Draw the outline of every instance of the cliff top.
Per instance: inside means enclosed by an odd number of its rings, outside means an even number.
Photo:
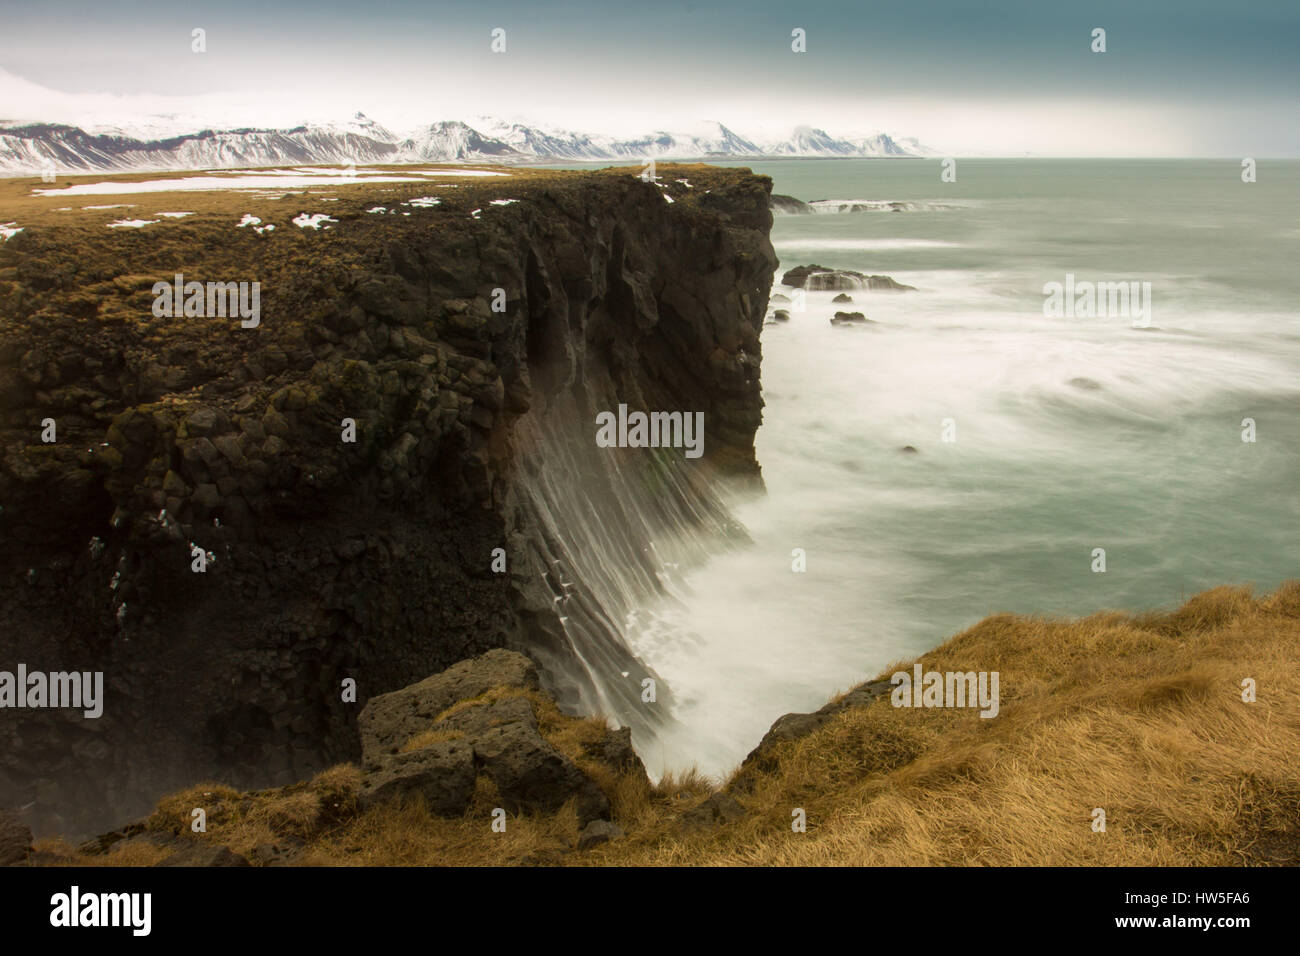
[[[234,229],[243,216],[251,215],[288,233],[323,231],[324,227],[294,228],[292,221],[295,216],[325,214],[342,222],[354,221],[378,205],[388,207],[390,214],[445,224],[447,212],[467,217],[477,208],[485,216],[512,200],[536,197],[541,191],[575,189],[613,177],[639,179],[642,167],[626,166],[573,170],[449,164],[393,165],[368,164],[360,167],[320,166],[266,167],[232,170],[189,170],[115,174],[60,175],[51,183],[34,177],[0,178],[0,226],[30,232],[51,227],[83,228],[88,236],[127,235],[144,232],[154,241],[185,235],[197,224]],[[753,175],[747,168],[661,163],[656,165],[657,186],[674,202],[693,202],[707,192]],[[438,199],[437,203],[410,203],[425,198]],[[428,215],[433,209],[445,215]]]

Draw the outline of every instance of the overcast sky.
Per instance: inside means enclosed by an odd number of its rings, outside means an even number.
[[[1300,156],[1300,2],[1290,0],[1095,0],[1071,4],[1040,0],[894,0],[615,3],[608,0],[286,2],[231,0],[209,5],[141,0],[18,3],[0,0],[0,118],[113,124],[153,113],[178,113],[204,124],[280,125],[348,116],[358,110],[400,131],[415,124],[484,114],[593,132],[627,134],[715,119],[752,136],[778,136],[803,123],[843,136],[886,130],[957,153],[1146,156]],[[191,52],[191,30],[206,29],[207,53]],[[807,31],[807,53],[791,52],[792,29]],[[1092,53],[1091,32],[1106,29],[1107,53]],[[506,52],[490,52],[492,29],[506,30]]]

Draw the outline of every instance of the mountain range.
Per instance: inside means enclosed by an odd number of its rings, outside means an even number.
[[[937,155],[913,139],[896,139],[884,133],[862,138],[836,138],[822,129],[798,126],[787,139],[760,142],[741,135],[717,122],[706,123],[690,133],[658,131],[630,138],[546,129],[485,118],[472,126],[462,121],[439,121],[399,135],[359,112],[346,122],[308,123],[290,128],[227,128],[163,135],[156,125],[83,128],[65,124],[0,122],[0,173],[31,176],[51,167],[58,172],[264,166],[283,164],[445,162],[525,163],[686,159],[814,157],[909,157]]]

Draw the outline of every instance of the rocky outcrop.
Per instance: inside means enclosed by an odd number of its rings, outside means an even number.
[[[402,689],[372,698],[363,708],[358,721],[362,759],[366,765],[376,765],[382,756],[394,755],[415,735],[430,728],[438,716],[458,702],[479,696],[495,687],[511,687],[532,690],[540,686],[536,666],[530,659],[519,653],[499,649],[459,663],[448,669]],[[446,729],[464,730],[461,724]]]
[[[852,270],[833,269],[814,264],[805,266],[798,266],[785,272],[780,280],[783,285],[814,291],[862,290],[894,292],[917,291],[914,287],[897,282],[889,276],[879,275],[869,275]]]
[[[374,698],[367,704],[360,721],[365,775],[359,799],[364,808],[419,794],[433,813],[457,816],[468,808],[480,773],[490,781],[507,812],[554,811],[573,799],[581,823],[609,816],[609,799],[576,762],[543,736],[530,694],[537,694],[537,672],[529,658],[512,651],[494,650],[402,690]],[[593,743],[584,755],[609,767],[614,773],[646,773],[631,744],[628,728],[619,728]]]
[[[373,814],[379,820],[390,810],[418,800],[433,817],[462,818],[468,812],[483,826],[498,808],[510,814],[547,814],[572,805],[578,828],[578,839],[517,862],[555,863],[574,849],[585,850],[623,837],[623,829],[614,822],[611,798],[620,788],[637,787],[649,793],[650,782],[626,727],[612,729],[596,721],[561,714],[552,698],[539,688],[534,662],[518,652],[495,649],[400,690],[370,699],[361,718],[363,766],[341,765],[284,788],[245,792],[203,783],[164,798],[149,816],[83,843],[77,850],[84,857],[107,857],[162,866],[216,867],[298,865],[318,842]],[[0,814],[0,859],[22,860],[31,834]],[[190,832],[193,807],[204,807],[209,828],[203,835]],[[50,858],[31,863],[77,862]]]
[[[768,238],[770,182],[745,170],[660,166],[661,185],[618,170],[578,173],[516,170],[509,178],[464,181],[437,205],[403,205],[431,190],[429,184],[340,187],[327,230],[299,230],[290,220],[321,205],[301,196],[272,201],[237,194],[165,229],[114,230],[68,218],[28,224],[0,248],[0,663],[105,673],[105,715],[96,721],[66,710],[5,711],[0,726],[0,804],[33,804],[33,826],[72,835],[140,814],[163,792],[212,777],[240,786],[279,785],[358,754],[356,716],[367,700],[494,647],[528,647],[542,663],[541,680],[570,708],[631,701],[647,669],[606,629],[621,616],[592,597],[582,573],[583,541],[566,546],[546,524],[547,493],[576,485],[574,467],[593,483],[583,502],[632,554],[646,553],[652,520],[689,521],[711,509],[691,506],[718,477],[760,486],[752,438],[761,418],[759,337],[775,260]],[[611,477],[594,476],[594,413],[619,407],[702,412],[708,425],[699,462],[612,451],[627,487],[664,489],[636,515]],[[188,280],[260,282],[262,315],[256,329],[227,318],[154,318],[152,286],[178,272]],[[272,234],[234,227],[248,208],[278,228]],[[593,652],[579,661],[566,630],[580,623]],[[592,686],[625,679],[628,692],[593,693]],[[549,457],[565,441],[588,457]],[[47,419],[57,425],[57,440],[41,440]],[[382,204],[411,215],[368,213]],[[586,593],[562,615],[561,600]]]
[[[861,325],[870,323],[871,320],[867,319],[863,313],[859,312],[846,312],[838,311],[830,318],[830,324],[834,326],[853,325]]]
[[[770,207],[774,213],[789,214],[812,214],[813,210],[806,202],[787,195],[773,194],[770,198]]]

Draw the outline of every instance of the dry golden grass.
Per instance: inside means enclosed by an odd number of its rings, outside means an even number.
[[[440,820],[415,803],[374,809],[313,830],[313,795],[346,793],[357,781],[348,767],[275,795],[242,795],[209,784],[163,800],[153,818],[164,827],[186,821],[198,795],[209,808],[209,835],[240,853],[280,832],[314,833],[300,862],[323,865],[490,865],[531,863],[581,865],[1229,865],[1300,863],[1300,599],[1300,580],[1260,599],[1244,588],[1220,588],[1198,595],[1172,613],[1101,613],[1073,621],[1003,615],[988,618],[920,658],[926,670],[1000,671],[1001,711],[995,719],[981,719],[976,709],[895,709],[885,700],[836,715],[807,737],[778,745],[768,770],[747,775],[748,789],[734,792],[746,812],[741,819],[705,831],[687,832],[680,817],[714,789],[694,772],[656,784],[585,765],[607,792],[626,838],[577,854],[578,821],[570,806],[555,814],[511,816],[505,834],[490,831],[495,795],[485,781],[464,817]],[[547,738],[577,760],[601,724],[566,717],[543,695],[529,693]],[[113,863],[149,862],[149,848],[132,848]],[[1257,682],[1258,701],[1242,702],[1244,678]],[[806,812],[807,833],[792,832],[792,810]],[[1092,831],[1093,808],[1106,810],[1106,832]],[[523,691],[496,689],[461,708]]]

